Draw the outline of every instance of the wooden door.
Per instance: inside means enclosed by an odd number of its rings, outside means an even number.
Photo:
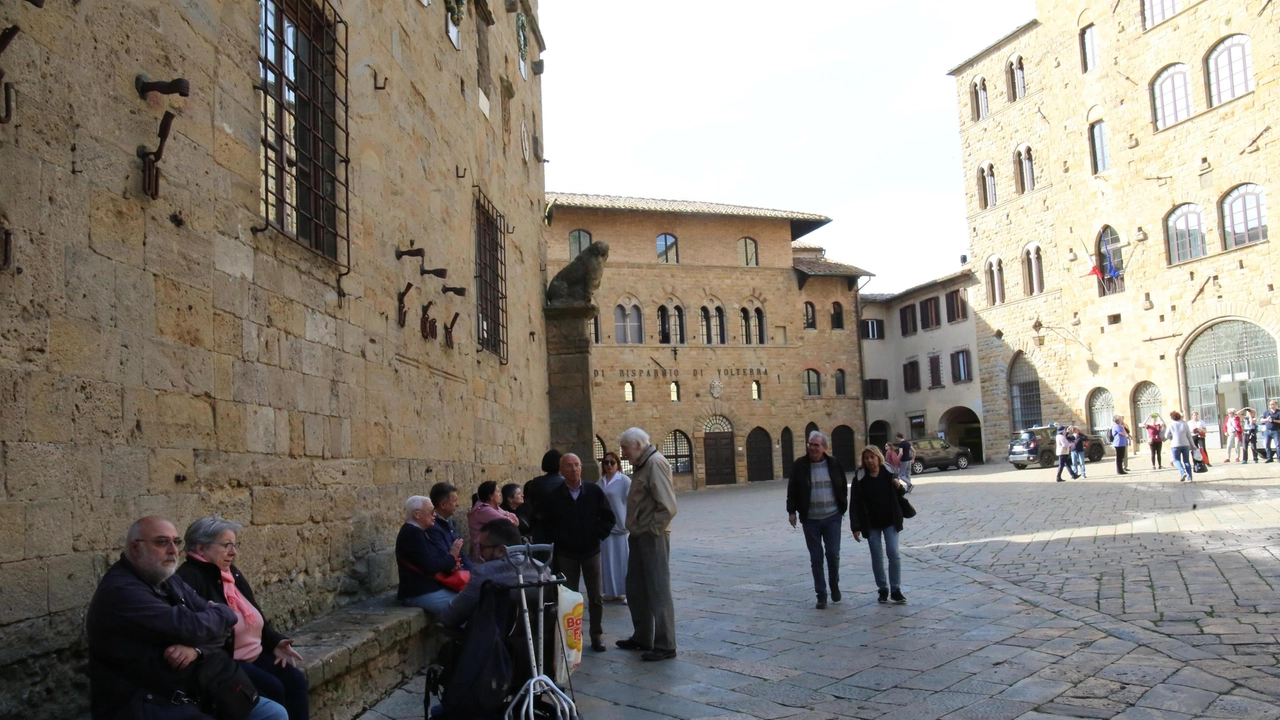
[[[851,472],[856,468],[857,458],[855,454],[855,436],[852,428],[846,425],[841,425],[834,429],[831,436],[831,446],[832,455],[839,461],[846,471]]]
[[[706,471],[706,484],[713,485],[734,484],[736,480],[734,445],[734,434],[730,432],[706,432],[704,436],[704,456]]]
[[[773,455],[771,438],[768,432],[758,426],[749,433],[746,443],[747,465],[747,481],[773,480]]]
[[[780,440],[781,444],[780,448],[782,465],[782,474],[784,479],[789,479],[792,473],[795,456],[793,434],[788,426],[782,432]]]

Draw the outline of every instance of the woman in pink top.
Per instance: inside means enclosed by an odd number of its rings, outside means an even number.
[[[487,481],[481,483],[477,491],[472,497],[473,505],[468,515],[469,535],[471,539],[471,545],[469,553],[474,565],[485,562],[479,554],[479,545],[476,541],[484,524],[495,519],[507,519],[518,527],[519,519],[515,514],[500,509],[501,498],[496,481]]]
[[[264,618],[254,599],[251,587],[234,563],[238,553],[236,534],[242,526],[217,516],[200,518],[188,527],[184,536],[187,558],[176,573],[202,597],[207,600],[229,606],[237,616],[233,637],[229,639],[227,649],[243,668],[260,694],[284,706],[291,720],[307,720],[309,713],[308,686],[305,674],[296,666],[303,658],[292,647],[293,640],[276,631]]]

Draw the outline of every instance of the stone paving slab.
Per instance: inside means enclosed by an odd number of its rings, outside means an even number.
[[[1280,592],[1280,478],[1265,465],[1213,469],[1210,482],[1182,483],[1134,463],[1129,477],[1108,476],[1099,465],[1088,480],[1054,483],[1049,472],[990,467],[919,476],[912,499],[920,513],[901,535],[906,606],[877,604],[865,545],[842,538],[843,603],[815,610],[803,537],[785,522],[783,483],[774,482],[682,495],[673,533],[672,568],[680,656],[674,661],[646,663],[626,651],[588,652],[572,681],[580,710],[588,718],[789,718],[911,718],[957,720],[965,718],[1280,718]],[[421,685],[401,689],[364,716],[368,720],[421,718]],[[606,640],[629,634],[627,606],[606,604]]]

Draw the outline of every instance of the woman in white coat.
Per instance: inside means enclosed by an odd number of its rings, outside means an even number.
[[[631,479],[620,472],[620,459],[615,452],[607,452],[602,459],[602,474],[598,482],[616,519],[611,535],[601,543],[601,560],[602,596],[604,600],[620,599],[625,602],[626,578],[629,557],[628,534],[625,523],[627,515],[627,499],[631,485]]]

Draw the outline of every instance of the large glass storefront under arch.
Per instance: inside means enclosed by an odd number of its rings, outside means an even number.
[[[1194,339],[1183,355],[1189,412],[1198,412],[1209,431],[1206,444],[1214,448],[1221,445],[1221,422],[1228,408],[1251,407],[1259,413],[1265,410],[1269,399],[1280,397],[1280,364],[1277,359],[1277,345],[1275,339],[1260,326],[1241,320],[1225,320],[1211,326]]]

